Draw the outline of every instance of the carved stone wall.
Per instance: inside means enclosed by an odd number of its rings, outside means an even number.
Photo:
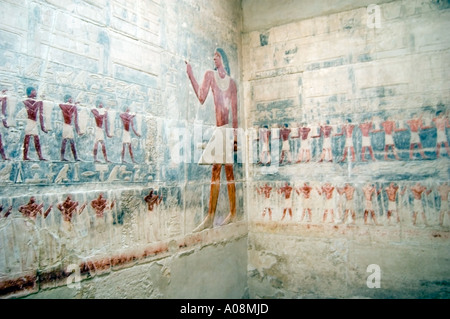
[[[192,231],[207,214],[211,167],[197,165],[199,152],[194,146],[208,140],[211,129],[215,125],[213,100],[209,97],[203,106],[196,100],[186,72],[186,61],[190,62],[199,80],[206,70],[214,68],[213,58],[216,47],[222,47],[228,54],[231,74],[239,83],[240,9],[238,1],[70,1],[3,1],[0,16],[0,84],[2,104],[0,179],[0,293],[2,297],[23,296],[31,293],[46,294],[46,288],[76,288],[69,295],[86,297],[82,291],[91,279],[100,274],[113,275],[116,270],[169,258],[189,255],[198,248],[222,243],[226,248],[228,241],[212,230],[214,235],[192,235]],[[235,174],[238,202],[238,221],[244,222],[242,168],[237,167]],[[246,228],[236,222],[228,231],[230,243],[237,241],[239,247],[245,247]],[[222,184],[216,226],[228,214],[226,182]],[[230,282],[230,293],[237,297],[244,295],[244,286]],[[173,287],[153,295],[160,297],[170,296],[179,284],[172,280]],[[172,265],[166,261],[160,275],[167,279]],[[245,274],[245,267],[227,269],[232,274]],[[123,297],[140,297],[129,290]],[[238,253],[246,260],[246,250],[238,249]],[[236,254],[232,249],[225,248],[225,254]],[[35,88],[36,96],[32,96],[29,87]],[[107,296],[105,292],[88,297]],[[199,288],[198,295],[207,290]]]
[[[284,23],[276,20],[267,2],[245,1],[245,7],[258,6],[258,12],[268,12],[244,23],[248,30],[243,36],[243,70],[245,102],[247,109],[249,152],[248,190],[249,238],[249,289],[251,297],[338,297],[448,297],[449,210],[448,205],[450,156],[449,149],[448,113],[450,100],[448,62],[450,56],[449,37],[445,31],[450,13],[448,5],[438,1],[407,2],[403,1],[378,2],[333,12],[333,6],[324,10],[325,14]],[[375,289],[366,283],[371,274],[370,265],[377,265],[381,271],[381,288]],[[307,2],[300,1],[281,5],[278,12],[299,10]]]

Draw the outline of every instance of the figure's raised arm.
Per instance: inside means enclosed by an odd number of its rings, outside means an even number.
[[[205,101],[211,86],[211,82],[213,77],[213,75],[212,71],[207,71],[205,74],[202,84],[200,86],[199,84],[194,76],[191,64],[189,62],[185,61],[187,74],[189,78],[195,93],[200,103],[203,105]]]

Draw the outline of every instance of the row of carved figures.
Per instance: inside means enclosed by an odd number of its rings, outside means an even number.
[[[281,186],[271,185],[267,182],[262,186],[256,186],[256,192],[263,197],[262,207],[263,205],[262,217],[267,216],[272,221],[273,206],[282,206],[282,220],[286,219],[287,213],[292,221],[293,215],[293,200],[294,194],[298,194],[301,205],[301,216],[298,221],[312,222],[313,210],[322,209],[322,222],[345,223],[355,224],[358,209],[356,201],[358,189],[351,182],[340,186],[329,183],[317,185],[307,182],[300,186],[294,186],[288,182]],[[427,201],[427,196],[434,190],[438,196],[440,205],[438,221],[440,226],[450,226],[450,212],[448,202],[448,195],[450,191],[450,187],[446,181],[433,188],[425,186],[419,182],[409,186],[400,187],[397,183],[391,182],[387,187],[379,187],[373,183],[366,183],[361,188],[363,199],[363,218],[364,224],[380,224],[376,217],[383,214],[388,224],[398,224],[402,222],[399,212],[400,201],[398,195],[404,195],[408,189],[414,198],[409,212],[413,226],[419,223],[428,225],[426,210],[422,202]],[[387,198],[386,208],[381,207],[377,202],[380,198],[383,190]],[[282,203],[278,203],[273,198],[273,193],[281,195]],[[315,191],[320,196],[320,200],[314,201]],[[339,196],[339,200],[334,199],[336,192]],[[338,210],[342,211],[339,217]]]
[[[109,201],[101,192],[98,197],[88,202],[81,204],[77,201],[74,201],[70,195],[67,196],[64,201],[57,203],[55,206],[61,213],[63,221],[70,223],[75,214],[81,214],[88,204],[94,209],[96,217],[103,218],[105,211],[113,209],[115,205],[115,200]],[[31,196],[28,202],[18,207],[18,211],[22,216],[35,221],[39,214],[45,220],[53,208],[53,205],[49,205],[48,209],[44,209],[44,203],[37,203],[35,197]],[[149,211],[153,211],[154,207],[160,204],[163,200],[163,196],[153,189],[150,189],[149,193],[143,198]],[[10,206],[6,209],[0,204],[0,218],[8,218],[13,212],[13,206]]]
[[[28,87],[26,91],[27,97],[22,101],[26,111],[27,116],[23,146],[23,161],[31,160],[29,153],[30,142],[33,141],[39,160],[43,161],[47,159],[43,155],[40,138],[40,131],[47,133],[49,132],[44,119],[44,113],[51,113],[43,111],[53,107],[53,102],[37,99],[37,91],[32,87]],[[80,119],[78,107],[79,102],[74,102],[71,94],[64,95],[64,102],[59,104],[63,118],[61,147],[60,152],[60,161],[68,161],[65,154],[68,143],[71,149],[74,161],[80,161],[75,141],[75,133],[80,136],[86,134],[80,130]],[[111,138],[109,121],[107,108],[104,107],[103,103],[100,99],[94,108],[91,109],[91,113],[94,117],[96,125],[94,135],[93,157],[95,162],[100,162],[97,156],[99,144],[105,161],[109,162],[106,149],[105,141],[106,137]],[[136,136],[140,137],[141,135],[136,128],[135,120],[136,114],[130,112],[129,107],[119,115],[123,125],[122,149],[121,158],[122,162],[125,162],[126,149],[128,151],[132,162],[136,163],[133,152],[131,142],[131,134],[133,131]],[[7,95],[7,91],[3,90],[0,97],[2,125],[6,128],[11,127],[8,123],[8,114],[7,110],[10,97]],[[9,160],[5,152],[1,134],[0,135],[0,154],[3,160]]]
[[[311,144],[314,139],[323,138],[320,156],[318,162],[328,161],[333,163],[332,137],[345,136],[345,143],[342,155],[341,162],[345,161],[350,152],[352,161],[356,162],[355,144],[353,140],[355,129],[359,129],[362,137],[361,146],[361,161],[366,161],[366,150],[374,162],[376,160],[371,140],[371,133],[384,132],[384,160],[389,160],[389,150],[393,154],[396,160],[400,160],[394,138],[395,132],[408,131],[403,127],[397,127],[397,122],[390,117],[376,125],[380,127],[375,129],[375,123],[373,119],[366,120],[358,125],[354,124],[349,118],[345,124],[339,126],[331,125],[329,121],[317,126],[318,134],[313,135],[313,127],[301,122],[297,127],[290,127],[287,123],[280,127],[270,128],[266,125],[260,128],[254,140],[258,141],[259,151],[259,164],[271,164],[273,152],[271,148],[274,140],[279,140],[281,145],[281,153],[279,159],[279,164],[290,163],[310,162],[312,158]],[[446,148],[447,156],[450,157],[450,149],[447,137],[446,129],[450,127],[448,116],[442,110],[438,110],[432,119],[430,125],[425,125],[423,117],[414,114],[413,118],[406,121],[410,131],[409,150],[409,159],[414,160],[414,154],[417,150],[423,159],[427,159],[423,147],[420,135],[420,130],[436,129],[436,158],[440,157],[442,145]],[[296,139],[300,140],[300,146],[298,153],[294,156],[290,141],[294,141]],[[340,128],[340,132],[333,133],[333,131]]]

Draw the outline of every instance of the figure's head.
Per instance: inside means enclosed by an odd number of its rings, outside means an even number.
[[[27,87],[26,92],[27,96],[30,97],[36,97],[36,91],[34,87]]]
[[[67,102],[71,103],[72,101],[72,96],[70,94],[66,94],[64,97],[64,102]]]
[[[214,56],[215,69],[217,70],[221,63],[228,75],[230,75],[230,71],[229,62],[227,56],[225,52],[222,48],[216,48]]]

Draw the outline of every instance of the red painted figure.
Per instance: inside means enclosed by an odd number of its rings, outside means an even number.
[[[354,206],[354,199],[355,187],[354,187],[348,183],[347,183],[341,188],[337,188],[338,193],[341,195],[345,195],[346,202],[345,203],[344,210],[344,214],[342,222],[344,223],[348,221],[349,215],[350,213],[351,217],[351,224],[355,224],[356,218],[356,214]]]
[[[364,194],[365,200],[364,220],[364,224],[368,224],[368,220],[369,212],[373,222],[377,225],[379,225],[377,221],[376,214],[373,205],[373,195],[377,195],[378,196],[380,194],[381,190],[377,190],[376,186],[373,184],[368,183],[362,189]]]
[[[446,225],[447,217],[450,217],[450,212],[448,202],[448,195],[450,191],[450,187],[448,183],[449,182],[444,182],[444,183],[440,185],[437,189],[440,196],[440,208],[439,219],[439,223],[441,226]]]
[[[282,164],[286,155],[289,164],[290,162],[291,164],[292,160],[290,149],[289,137],[291,132],[291,128],[288,128],[288,124],[284,124],[284,127],[280,129],[280,136],[282,143],[282,148],[281,152],[280,161],[279,163]]]
[[[28,156],[29,144],[31,136],[34,138],[35,148],[38,154],[39,160],[46,160],[42,155],[41,147],[40,142],[38,131],[38,126],[37,119],[39,113],[39,119],[41,128],[43,132],[48,133],[46,129],[44,124],[43,111],[43,101],[36,101],[37,94],[36,90],[31,87],[27,87],[27,95],[28,99],[24,100],[23,102],[26,108],[27,114],[27,124],[25,130],[23,157],[24,160],[31,160]]]
[[[136,163],[133,153],[132,149],[131,140],[130,128],[132,129],[135,134],[139,137],[141,136],[136,130],[135,128],[133,119],[134,119],[136,115],[135,114],[131,114],[129,109],[127,107],[126,111],[120,114],[120,117],[122,121],[124,130],[123,132],[122,145],[121,159],[122,163],[125,163],[125,151],[127,147],[132,161],[134,163]]]
[[[309,136],[310,131],[311,133],[311,128],[307,127],[306,123],[302,123],[301,127],[298,128],[299,132],[299,135],[301,139],[300,149],[296,163],[300,163],[302,160],[306,159],[306,162],[309,162],[311,159],[311,140]]]
[[[159,205],[161,202],[163,198],[161,195],[156,194],[156,193],[157,192],[152,189],[150,189],[149,194],[144,197],[145,202],[147,203],[147,207],[149,211],[153,211],[155,205]]]
[[[424,224],[427,225],[427,220],[425,212],[422,201],[422,195],[425,194],[427,195],[431,193],[432,190],[424,186],[418,182],[414,185],[414,186],[410,188],[414,198],[413,209],[413,215],[412,217],[413,225],[417,225],[417,217],[419,213],[421,214],[422,218]]]
[[[107,201],[103,196],[103,194],[99,194],[98,198],[95,199],[91,201],[91,207],[94,208],[96,215],[96,216],[100,218],[104,216],[104,211],[109,208],[108,207],[107,205]],[[114,201],[110,204],[109,209],[111,209],[114,207],[115,203],[115,201]]]
[[[76,131],[78,135],[82,135],[79,128],[78,119],[78,112],[76,104],[79,102],[73,103],[73,97],[67,94],[64,98],[64,103],[58,105],[61,109],[64,121],[63,126],[63,137],[60,151],[61,161],[68,161],[65,157],[65,151],[67,142],[69,142],[73,156],[75,161],[79,161],[75,144],[74,138],[74,134],[72,124],[72,120],[74,124]]]
[[[319,162],[323,162],[323,161],[328,154],[328,161],[331,162],[333,161],[332,149],[331,138],[331,134],[333,129],[331,125],[328,124],[331,123],[327,120],[325,124],[320,126],[320,131],[319,135],[313,136],[313,138],[319,138],[323,136],[322,152],[320,158]]]
[[[449,156],[450,158],[450,149],[449,144],[447,138],[446,129],[450,127],[449,121],[448,119],[442,111],[436,111],[436,116],[433,120],[437,130],[436,152],[436,156],[438,159],[440,155],[440,151],[442,144],[445,146],[447,152],[447,156]]]
[[[383,130],[375,130],[372,132],[382,132],[384,129],[385,136],[384,160],[389,160],[388,155],[389,148],[391,148],[394,155],[397,160],[401,160],[397,153],[394,140],[393,135],[396,132],[402,131],[406,131],[406,129],[398,129],[397,130],[395,121],[393,120],[389,117],[386,121],[382,122],[381,125],[383,128]]]
[[[397,204],[396,199],[397,201],[397,193],[400,187],[395,184],[396,183],[391,182],[388,187],[385,188],[385,191],[388,197],[388,204],[387,217],[388,223],[391,223],[393,215],[395,214],[396,215],[395,219],[398,224],[400,222],[400,218],[398,213]]]
[[[67,197],[64,202],[58,203],[57,208],[61,211],[64,221],[71,222],[74,213],[79,204],[79,203],[72,200],[70,196],[67,196]]]
[[[19,206],[19,212],[21,212],[24,217],[28,217],[32,219],[35,219],[38,214],[42,214],[42,209],[44,205],[43,203],[39,204],[36,203],[36,200],[34,196],[32,196],[27,204]],[[43,213],[45,218],[53,207],[51,206]]]
[[[6,113],[7,107],[7,97],[8,96],[4,95],[6,92],[6,90],[2,90],[2,94],[5,96],[3,96],[0,97],[1,109],[1,114],[2,124],[5,128],[9,128],[8,124],[7,123],[7,111]],[[0,154],[3,160],[9,160],[6,155],[4,149],[1,132],[0,133]]]
[[[281,187],[278,191],[278,193],[282,194],[284,196],[285,202],[284,206],[281,220],[284,220],[286,214],[288,211],[291,221],[292,219],[292,196],[291,196],[293,188],[292,185],[291,187],[287,181],[284,186]]]
[[[273,188],[266,183],[263,187],[256,188],[259,195],[263,194],[264,196],[264,208],[262,214],[263,219],[268,212],[269,215],[269,220],[272,220],[272,210],[270,206],[270,196],[272,189]]]
[[[302,214],[300,219],[300,223],[304,218],[307,213],[308,215],[308,222],[312,222],[311,198],[311,194],[312,188],[309,184],[309,183],[305,182],[303,186],[297,189],[296,190],[297,194],[303,194],[303,205],[302,203],[303,209]]]
[[[340,136],[345,135],[346,140],[345,141],[343,156],[341,162],[344,162],[346,159],[348,151],[350,151],[352,155],[352,161],[354,162],[356,159],[355,152],[353,144],[353,131],[355,126],[352,124],[350,119],[347,119],[347,124],[343,125],[341,133],[338,133],[334,135],[336,136]]]
[[[414,117],[406,122],[409,125],[411,133],[410,142],[410,159],[413,159],[413,151],[416,146],[420,154],[423,159],[427,159],[428,158],[424,153],[422,144],[420,138],[419,134],[419,130],[423,129],[422,130],[430,128],[431,127],[425,127],[423,124],[422,117],[416,117],[414,114]]]
[[[217,48],[214,53],[215,70],[210,70],[205,73],[202,84],[199,85],[194,75],[191,65],[186,61],[187,70],[187,74],[194,90],[196,96],[201,104],[204,104],[210,90],[212,91],[216,117],[216,131],[215,131],[217,142],[224,141],[219,136],[225,136],[227,126],[229,126],[229,116],[230,110],[232,115],[232,127],[234,134],[234,151],[237,151],[237,131],[238,127],[237,94],[237,87],[235,82],[230,76],[228,61],[226,54],[222,49]],[[212,227],[216,210],[220,187],[220,177],[222,165],[224,166],[226,175],[229,201],[230,212],[222,223],[224,225],[234,221],[236,217],[236,192],[233,169],[233,163],[223,159],[223,154],[216,154],[221,152],[210,143],[210,146],[214,148],[215,154],[204,164],[212,164],[212,172],[208,213],[203,222],[193,231],[195,232]],[[205,152],[209,150],[211,156],[211,148],[207,146],[202,157],[203,159]]]
[[[371,143],[371,139],[370,134],[372,130],[373,126],[373,125],[372,121],[367,121],[360,124],[359,127],[361,131],[362,135],[362,140],[361,157],[362,161],[366,161],[365,156],[365,150],[368,149],[371,157],[373,161],[377,161],[376,160],[374,156],[373,149]]]
[[[326,183],[320,188],[316,188],[317,191],[319,195],[325,194],[325,199],[323,217],[323,222],[326,222],[328,214],[329,212],[331,216],[331,222],[334,223],[335,221],[334,216],[334,212],[333,193],[335,189],[336,188],[330,184],[332,183]]]
[[[95,163],[96,162],[101,162],[97,158],[98,148],[98,144],[100,144],[102,148],[103,155],[106,162],[110,162],[107,157],[106,147],[105,140],[105,135],[104,130],[106,131],[106,135],[111,138],[112,137],[109,133],[108,122],[108,115],[107,110],[103,107],[103,103],[100,101],[98,101],[97,107],[91,110],[95,118],[96,126],[94,146],[93,153]]]

